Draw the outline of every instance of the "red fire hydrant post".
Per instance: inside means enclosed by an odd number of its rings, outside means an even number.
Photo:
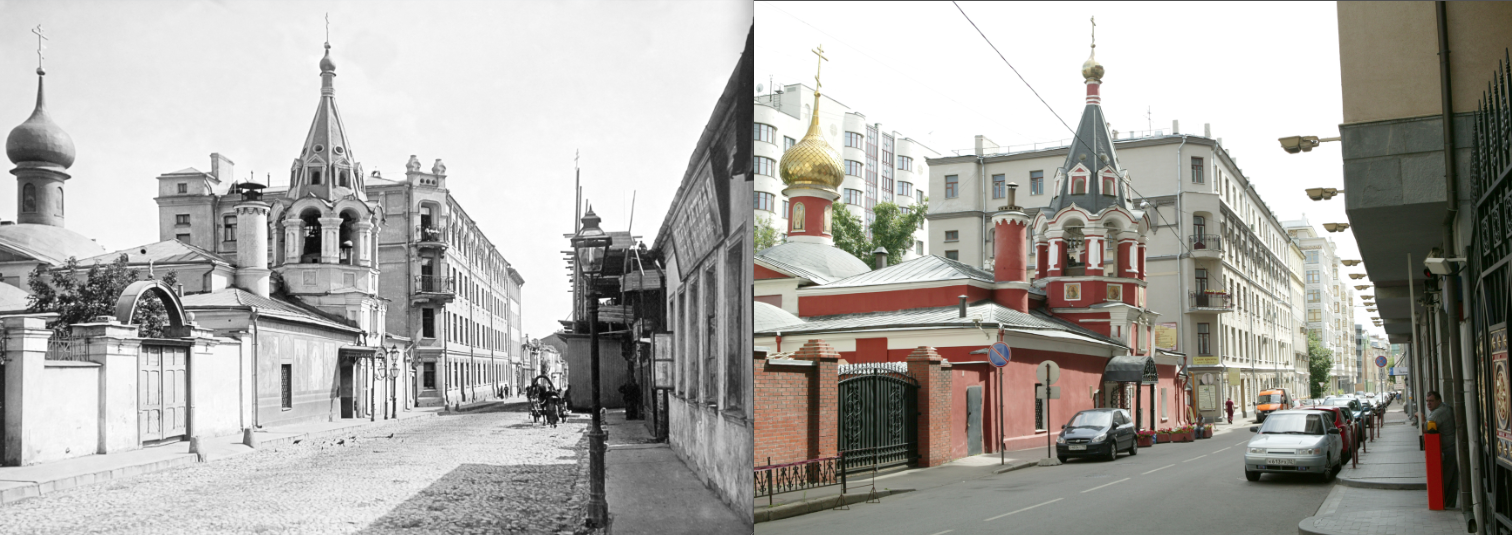
[[[1423,436],[1425,445],[1424,449],[1426,458],[1426,473],[1429,510],[1444,510],[1443,480],[1440,436],[1435,429],[1429,428]]]

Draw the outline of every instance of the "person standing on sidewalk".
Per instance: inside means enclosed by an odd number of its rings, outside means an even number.
[[[1225,404],[1228,422],[1231,425],[1233,421],[1234,403],[1231,398],[1228,398]]]
[[[1429,391],[1424,396],[1429,412],[1427,420],[1434,423],[1440,436],[1444,494],[1444,504],[1446,508],[1454,508],[1458,496],[1457,465],[1457,456],[1455,446],[1455,438],[1454,415],[1452,410],[1449,406],[1442,403],[1440,395],[1437,391]]]

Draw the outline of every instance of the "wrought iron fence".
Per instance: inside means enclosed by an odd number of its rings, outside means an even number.
[[[451,277],[419,275],[415,277],[416,291],[423,293],[453,293],[455,280]]]
[[[59,336],[55,335],[48,340],[48,348],[45,356],[45,360],[87,361],[88,357],[84,340],[75,338],[71,336]]]
[[[1190,237],[1193,251],[1202,250],[1220,252],[1223,250],[1222,237],[1218,235],[1204,234],[1197,234]]]
[[[1233,307],[1230,294],[1210,293],[1192,291],[1190,294],[1190,307],[1195,308],[1214,309],[1231,310]]]
[[[843,452],[841,456],[808,460],[772,466],[768,456],[768,466],[755,468],[755,477],[756,497],[767,496],[769,500],[769,508],[773,503],[773,495],[783,493],[837,485],[842,485],[842,494],[847,491],[845,473],[840,468],[843,464]]]
[[[416,227],[414,236],[417,242],[433,242],[440,243],[444,242],[444,235],[441,229],[437,227],[421,225]]]

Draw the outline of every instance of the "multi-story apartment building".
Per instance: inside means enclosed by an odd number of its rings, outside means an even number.
[[[1122,165],[1131,175],[1125,184],[1134,206],[1151,212],[1156,226],[1173,232],[1155,232],[1144,245],[1147,257],[1149,307],[1159,313],[1163,330],[1175,329],[1177,343],[1166,350],[1185,354],[1200,384],[1226,384],[1222,393],[1247,408],[1261,389],[1289,385],[1295,364],[1293,300],[1287,236],[1281,223],[1262,200],[1222,142],[1205,131],[1203,135],[1181,134],[1175,123],[1171,130],[1129,134],[1106,128]],[[972,153],[930,159],[929,253],[987,270],[993,265],[991,214],[1004,204],[1007,190],[1017,184],[1017,203],[1032,212],[1045,207],[1066,176],[1063,167],[1069,147],[1000,147],[979,135]],[[1224,399],[1198,409],[1215,417]],[[1230,381],[1228,370],[1238,370],[1239,381]],[[1038,229],[1029,230],[1031,244]],[[1103,257],[1111,261],[1117,255],[1111,252]]]
[[[852,215],[869,227],[874,218],[873,208],[880,203],[893,203],[907,210],[925,200],[925,182],[929,176],[927,159],[936,155],[935,151],[898,132],[885,129],[881,123],[869,123],[866,116],[823,94],[819,103],[821,132],[832,147],[839,147],[844,171],[844,180],[837,203],[844,203]],[[794,145],[807,131],[814,108],[815,91],[806,85],[792,84],[756,98],[754,117],[754,205],[758,222],[764,218],[780,232],[788,228],[789,200],[783,193],[784,186],[777,174],[777,164],[786,150]],[[916,245],[902,257],[909,260],[923,255],[927,229],[921,228],[915,234]]]
[[[387,180],[376,171],[366,176],[355,159],[333,97],[334,66],[328,57],[321,62],[323,82],[320,105],[310,132],[291,169],[289,186],[261,190],[263,198],[287,200],[266,216],[269,229],[258,229],[267,241],[267,259],[283,277],[283,289],[368,332],[368,341],[413,350],[407,396],[422,405],[468,402],[495,397],[503,384],[514,382],[521,366],[521,277],[449,192],[446,167],[438,158],[427,172],[416,156],[410,155],[403,179]],[[222,257],[200,263],[214,266],[185,284],[187,293],[219,291],[232,283],[232,262],[247,244],[238,238],[238,206],[244,196],[232,190],[235,179],[231,159],[212,153],[210,173],[191,168],[157,176],[161,241],[174,240]]]
[[[1308,336],[1319,341],[1329,352],[1333,361],[1329,392],[1354,391],[1355,372],[1358,368],[1351,329],[1353,316],[1353,291],[1341,277],[1340,270],[1341,264],[1332,239],[1320,236],[1306,219],[1285,222],[1286,232],[1294,239],[1305,256],[1304,267],[1306,326]]]
[[[1297,397],[1311,396],[1310,361],[1305,301],[1306,285],[1304,278],[1306,258],[1297,241],[1288,237],[1287,257],[1290,268],[1288,272],[1292,297],[1289,312],[1292,316],[1291,325],[1292,347],[1295,361],[1291,393]]]

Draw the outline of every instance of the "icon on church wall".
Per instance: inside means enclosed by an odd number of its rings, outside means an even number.
[[[21,211],[24,213],[34,213],[37,211],[35,189],[34,185],[30,184],[25,184],[22,189],[22,196]]]
[[[806,209],[803,203],[799,202],[795,202],[792,206],[792,231],[801,231],[805,230]]]
[[[1122,285],[1116,284],[1111,284],[1107,286],[1107,301],[1122,301]]]
[[[1080,283],[1069,283],[1065,285],[1065,300],[1072,301],[1080,300],[1081,296],[1081,287]]]

